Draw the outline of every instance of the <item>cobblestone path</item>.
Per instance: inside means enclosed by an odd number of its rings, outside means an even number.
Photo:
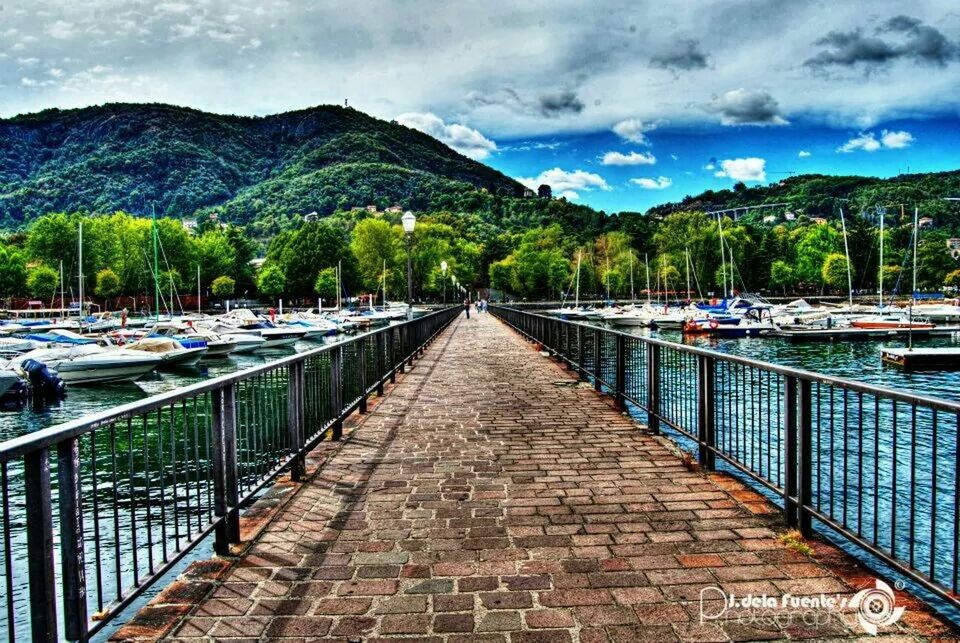
[[[177,639],[276,639],[363,641],[408,640],[530,643],[752,640],[786,638],[841,638],[865,636],[854,614],[819,614],[820,623],[778,607],[778,620],[741,618],[745,610],[729,609],[720,619],[701,622],[701,591],[710,586],[739,595],[849,595],[873,580],[830,547],[818,546],[815,560],[779,542],[780,518],[761,498],[729,477],[690,472],[665,444],[613,409],[608,402],[488,314],[455,321],[366,419],[312,481],[303,486],[246,552],[171,633]],[[906,616],[887,632],[901,640],[951,636],[950,631],[911,602]],[[723,610],[718,590],[711,590],[704,610],[711,615]]]

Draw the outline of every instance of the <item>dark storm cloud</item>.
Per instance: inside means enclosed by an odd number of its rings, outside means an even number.
[[[673,46],[664,52],[651,57],[650,65],[654,67],[673,70],[681,70],[686,71],[706,68],[708,63],[707,54],[701,50],[699,41],[691,39],[677,40]]]
[[[504,88],[489,94],[476,91],[471,93],[468,97],[468,102],[473,106],[500,106],[505,107],[515,112],[551,118],[571,114],[578,114],[583,111],[585,105],[574,90],[569,89],[543,93],[533,99],[525,98],[513,88]]]
[[[850,31],[832,31],[814,43],[826,48],[804,63],[807,67],[822,68],[833,66],[851,66],[861,65],[868,69],[885,65],[899,59],[910,59],[934,65],[943,66],[958,57],[958,45],[949,41],[937,28],[924,24],[918,19],[903,15],[899,15],[889,19],[876,29],[874,35],[867,35],[860,27]]]
[[[719,114],[721,118],[721,122],[726,125],[785,125],[789,123],[781,116],[778,102],[772,95],[764,91],[751,91],[743,89],[739,89],[726,92],[721,96],[715,98],[711,104],[707,106],[707,110]]]

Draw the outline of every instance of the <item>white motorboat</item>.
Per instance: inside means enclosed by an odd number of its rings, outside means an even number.
[[[15,370],[7,368],[5,369],[0,369],[0,399],[13,387],[21,381],[21,378]]]
[[[161,356],[141,351],[132,351],[111,347],[103,347],[93,344],[73,345],[75,346],[36,349],[11,360],[7,367],[19,369],[21,364],[28,359],[33,359],[56,371],[62,380],[69,384],[88,384],[134,380],[156,369],[163,361]]]
[[[181,323],[169,322],[159,322],[149,329],[149,334],[174,339],[184,344],[190,341],[203,341],[206,345],[207,350],[200,359],[214,359],[225,358],[238,348],[238,342],[234,336],[221,335],[205,330],[201,330],[191,321]]]
[[[237,332],[259,335],[265,340],[260,349],[271,349],[291,346],[297,341],[303,339],[307,333],[305,329],[286,326],[278,326],[261,319],[248,309],[236,309],[219,319],[228,326],[233,326]]]
[[[126,345],[123,350],[144,352],[160,356],[162,360],[161,367],[165,366],[170,367],[175,366],[180,367],[195,366],[208,350],[205,342],[194,340],[186,345],[175,339],[168,337],[154,337],[148,336]]]
[[[248,333],[237,329],[236,327],[219,322],[214,321],[210,322],[202,322],[196,326],[202,332],[209,332],[234,342],[235,347],[232,354],[246,354],[257,350],[261,348],[266,344],[266,340],[258,334]]]
[[[14,337],[0,337],[0,356],[9,359],[13,357],[40,347],[40,343],[29,339]]]

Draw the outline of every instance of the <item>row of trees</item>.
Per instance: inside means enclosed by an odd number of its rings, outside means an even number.
[[[535,229],[514,236],[511,252],[489,266],[490,286],[525,298],[554,298],[571,290],[580,260],[580,293],[624,297],[645,289],[648,271],[652,288],[685,291],[688,275],[693,293],[723,292],[723,285],[738,290],[809,293],[848,290],[848,265],[840,221],[823,223],[813,220],[770,226],[747,220],[715,219],[701,212],[677,212],[664,217],[656,226],[638,235],[620,231],[606,232],[586,241],[567,235],[558,224]],[[851,279],[854,290],[875,292],[879,281],[879,230],[874,223],[856,215],[846,220]],[[919,289],[936,290],[945,285],[960,285],[960,267],[949,251],[946,230],[920,230],[917,258],[917,284]],[[889,219],[884,234],[883,280],[885,292],[908,292],[912,286],[912,221]]]

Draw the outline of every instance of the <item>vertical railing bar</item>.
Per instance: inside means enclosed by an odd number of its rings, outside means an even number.
[[[28,564],[31,628],[34,641],[57,641],[57,623],[51,493],[50,453],[48,449],[43,448],[24,455],[24,479],[28,552]]]
[[[86,636],[87,622],[87,608],[81,494],[80,465],[80,438],[74,437],[57,443],[58,465],[58,478],[60,521],[59,528],[60,534],[62,581],[62,597],[64,609],[64,635],[69,640],[80,640]]]

